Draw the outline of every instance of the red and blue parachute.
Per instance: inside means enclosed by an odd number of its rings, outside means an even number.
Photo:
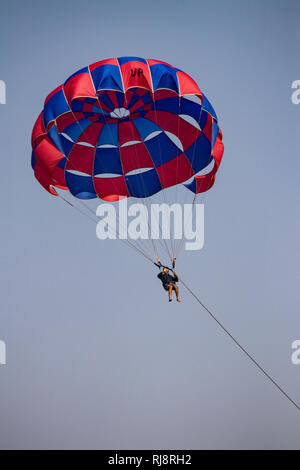
[[[110,202],[126,197],[146,198],[168,187],[183,183],[194,193],[206,192],[212,186],[223,155],[222,135],[214,109],[193,79],[181,70],[161,61],[134,57],[123,57],[103,60],[82,69],[72,75],[46,98],[43,110],[35,123],[32,135],[32,165],[36,179],[49,192],[56,195],[55,187],[69,190],[72,195],[81,199],[101,198]],[[213,160],[214,165],[207,174],[200,174]]]

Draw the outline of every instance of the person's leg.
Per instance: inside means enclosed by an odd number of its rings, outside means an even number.
[[[170,283],[169,288],[169,301],[172,301],[172,293],[173,287]]]
[[[177,301],[180,302],[179,295],[179,289],[177,285],[174,285],[173,287],[175,291],[176,295]]]

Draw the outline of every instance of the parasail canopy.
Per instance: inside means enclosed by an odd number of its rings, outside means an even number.
[[[36,179],[49,192],[56,195],[55,187],[67,190],[74,196],[81,199],[101,198],[110,202],[126,197],[146,198],[168,187],[183,184],[195,194],[207,191],[212,186],[223,155],[222,135],[214,109],[193,79],[181,70],[161,61],[134,57],[123,57],[102,60],[82,69],[72,75],[46,98],[43,109],[34,126],[32,134],[32,165]],[[213,162],[213,167],[205,174],[198,175]]]

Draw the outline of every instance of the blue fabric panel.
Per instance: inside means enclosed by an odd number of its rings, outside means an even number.
[[[84,101],[77,99],[73,99],[71,105],[71,109],[74,113],[77,112],[82,112],[83,106],[84,105]]]
[[[173,97],[169,98],[163,99],[153,102],[152,109],[159,111],[159,110],[168,112],[173,113],[177,115],[179,114],[179,109],[181,114],[183,114],[180,109],[179,106],[179,98],[177,97]],[[188,114],[190,113],[186,113],[184,114]]]
[[[208,112],[206,110],[202,109],[200,121],[199,123],[201,130],[203,130],[205,126],[207,120],[208,114]]]
[[[151,103],[153,101],[152,98],[151,94],[150,93],[146,93],[146,94],[141,97],[141,98],[145,105]]]
[[[97,146],[104,145],[113,145],[117,146],[119,145],[118,132],[118,124],[116,123],[111,123],[104,125],[100,133],[98,140]]]
[[[119,148],[98,148],[96,151],[94,163],[94,175],[106,173],[110,173],[122,175],[123,174],[120,156]]]
[[[129,110],[140,98],[140,96],[135,93],[134,93],[129,103],[128,104],[127,108],[128,107]]]
[[[212,149],[214,145],[219,131],[219,127],[215,120],[213,120],[212,138]]]
[[[33,170],[34,170],[36,163],[36,159],[33,152],[32,151],[31,158],[31,165]]]
[[[98,102],[99,101],[95,98],[89,97],[85,97],[84,100],[85,103],[93,104],[97,104]]]
[[[157,173],[155,169],[151,169],[141,174],[125,176],[126,185],[131,196],[140,198],[144,197],[148,197],[156,193],[162,189]]]
[[[154,132],[163,130],[161,128],[151,121],[145,118],[138,117],[140,118],[137,118],[132,121],[136,128],[142,139],[143,140],[149,135]]]
[[[62,153],[67,157],[68,157],[74,145],[74,143],[65,138],[63,135],[60,135],[60,140],[62,147],[63,151]]]
[[[46,104],[44,108],[43,116],[45,128],[46,128],[49,122],[55,119],[62,114],[68,111],[69,111],[69,106],[65,98],[64,94],[62,90],[60,90],[51,97]]]
[[[97,197],[94,188],[92,177],[86,176],[82,176],[71,173],[66,170],[65,177],[66,183],[71,193],[76,197],[82,199],[89,199]]]
[[[104,122],[105,122],[107,118],[105,117],[110,117],[110,112],[105,110],[99,105],[102,105],[98,103],[98,104],[93,107],[93,113],[97,114],[104,118]],[[87,114],[86,112],[85,114]]]
[[[186,114],[191,116],[198,122],[200,118],[201,112],[201,105],[197,103],[195,103],[190,100],[184,99],[184,97],[182,97],[180,103],[180,110],[179,114]]]
[[[185,186],[191,191],[196,194],[197,187],[196,183],[196,179],[194,177],[192,181],[192,182],[188,184],[184,184],[184,186]]]
[[[203,108],[208,111],[211,115],[213,117],[217,120],[218,120],[217,116],[214,109],[207,98],[206,97],[202,92],[203,98]]]
[[[202,132],[196,141],[196,142],[185,151],[185,155],[186,155],[195,173],[199,172],[201,170],[207,166],[210,162],[212,158],[211,155],[211,144]]]
[[[171,160],[183,152],[169,139],[169,137],[163,132],[155,137],[145,142],[144,143],[154,163],[155,167],[159,166]]]
[[[109,89],[123,91],[122,81],[119,68],[117,65],[106,64],[98,67],[94,70],[91,73],[94,84],[96,90]]]
[[[141,107],[137,109],[133,112],[132,111],[132,115],[136,115],[140,116],[140,113],[144,111],[144,106],[141,106]]]
[[[124,93],[120,92],[116,92],[116,94],[118,102],[120,108],[123,107],[124,107]]]
[[[128,62],[133,61],[137,61],[141,62],[145,64],[147,64],[146,60],[142,58],[138,57],[134,57],[128,56],[129,57],[125,56],[127,57],[120,57],[117,59],[120,65],[120,66]]]
[[[178,83],[176,72],[173,68],[163,64],[156,64],[151,66],[150,65],[151,77],[152,75],[153,88],[155,92],[155,90],[165,88],[173,90],[177,93],[179,92]]]
[[[148,111],[146,110],[144,110],[140,112],[136,115],[139,117],[145,117]]]
[[[82,111],[86,117],[95,113],[100,115],[104,114],[109,116],[109,112],[104,110],[100,109],[100,104],[99,106],[98,100],[94,101],[94,105],[91,111],[87,112],[85,111],[83,112],[84,104],[88,101],[86,100],[83,101],[79,99],[75,99],[72,101],[71,108],[74,113],[81,112]]]
[[[62,168],[60,169],[65,169],[65,167],[67,163],[67,158],[64,157],[64,159],[63,157],[57,165],[57,167]]]
[[[99,97],[99,102],[101,106],[101,102],[102,102],[112,110],[115,108],[115,107],[109,98],[106,93],[104,93],[100,96]]]
[[[110,112],[102,108],[100,110],[100,105],[98,104],[93,107],[93,113],[95,114],[99,114],[99,116],[103,122],[106,122],[108,116],[110,119]]]
[[[65,129],[64,128],[63,133],[67,134],[75,143],[79,137],[92,123],[89,119],[86,118],[79,121],[80,122],[75,122],[73,123]]]
[[[64,148],[61,141],[61,137],[62,137],[58,132],[56,125],[53,125],[49,131],[48,130],[48,135],[56,147],[64,154]]]

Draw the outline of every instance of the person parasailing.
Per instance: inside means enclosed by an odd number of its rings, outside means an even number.
[[[180,280],[177,274],[174,270],[175,268],[176,258],[173,258],[172,263],[172,269],[162,265],[158,257],[156,255],[157,263],[153,263],[160,269],[160,273],[156,276],[161,280],[164,290],[168,291],[169,298],[169,302],[173,301],[172,300],[172,295],[173,291],[175,291],[177,302],[180,302],[179,295],[179,289],[176,283]],[[173,273],[173,275],[171,274],[170,273],[170,269]]]

